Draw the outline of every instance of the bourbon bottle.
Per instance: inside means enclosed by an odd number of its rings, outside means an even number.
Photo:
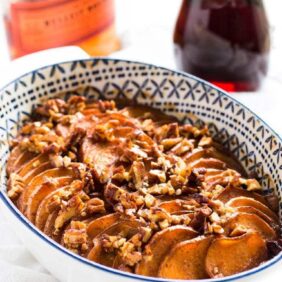
[[[15,0],[5,0],[5,13],[4,17],[7,36],[10,49],[11,57],[16,58],[23,55],[37,51],[50,48],[68,45],[75,45],[79,46],[91,55],[106,55],[118,49],[119,49],[119,41],[116,34],[115,27],[115,19],[114,0]]]

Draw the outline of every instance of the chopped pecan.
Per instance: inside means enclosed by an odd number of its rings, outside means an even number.
[[[218,224],[214,223],[211,225],[214,233],[219,234],[223,234],[224,232],[224,230],[222,226]]]
[[[8,185],[8,198],[9,196],[12,200],[16,200],[19,197],[23,190],[25,186],[25,185],[24,181],[21,176],[15,173],[11,173]]]
[[[189,176],[189,184],[192,185],[198,186],[202,184],[205,179],[205,177],[206,169],[204,168],[194,168]]]
[[[99,108],[101,111],[102,112],[106,112],[108,110],[115,110],[116,108],[115,102],[113,100],[109,101],[105,101],[99,100],[98,103]]]
[[[141,234],[139,233],[138,233],[133,236],[120,247],[119,254],[124,264],[129,266],[133,266],[137,264],[142,258],[142,254],[140,249],[142,242]]]
[[[195,214],[190,224],[190,226],[200,233],[201,234],[203,234],[206,228],[206,220],[212,213],[213,212],[212,209],[207,206],[203,206],[205,207],[200,208]]]
[[[166,194],[171,195],[175,194],[175,190],[171,184],[169,180],[167,183],[164,183],[156,184],[148,188],[148,193],[155,195],[164,195]]]
[[[246,186],[248,191],[261,191],[262,189],[262,187],[259,182],[255,179],[246,179],[240,178],[239,180],[240,184],[244,185]]]
[[[73,96],[68,100],[67,105],[68,114],[73,115],[78,112],[80,112],[84,110],[86,106],[85,101],[86,100],[85,97],[79,96]]]
[[[87,243],[87,239],[86,224],[82,222],[78,221],[72,221],[70,225],[70,228],[66,230],[63,236],[63,243],[65,247],[77,253],[79,253],[79,251],[86,251],[88,248]]]
[[[164,150],[168,150],[170,149],[182,141],[183,138],[179,137],[177,138],[171,138],[163,139],[161,142],[161,143],[164,147]]]
[[[166,124],[158,128],[156,128],[155,133],[155,138],[157,142],[161,142],[161,140],[171,138],[178,138],[179,136],[179,125],[176,123],[169,123],[171,124]]]
[[[131,168],[130,173],[132,176],[133,180],[136,190],[138,190],[143,187],[143,183],[146,179],[145,178],[147,172],[146,171],[144,163],[141,161],[133,161]]]
[[[166,182],[166,175],[164,171],[163,170],[155,169],[151,169],[149,172],[150,175],[155,177],[162,183]]]
[[[70,150],[76,147],[76,146],[80,146],[84,137],[86,136],[86,131],[85,129],[78,126],[77,126],[72,130],[71,134],[66,141],[66,147],[69,151]]]
[[[126,149],[125,148],[124,154],[121,158],[122,160],[129,161],[135,161],[148,158],[148,154],[138,146],[135,145],[130,148]]]
[[[98,198],[93,198],[86,202],[86,211],[88,214],[99,213],[104,213],[105,211],[105,206],[104,201]]]
[[[171,175],[170,178],[171,185],[172,185],[174,189],[179,190],[180,188],[180,192],[183,185],[185,185],[187,183],[187,179],[179,175]],[[178,192],[179,194],[179,191]]]
[[[61,208],[61,209],[65,207],[65,202],[69,200],[74,194],[76,194],[81,191],[83,187],[83,183],[79,180],[75,180],[68,186],[64,189],[60,189],[50,200],[48,204],[48,210],[50,213],[55,210],[59,208]]]
[[[194,147],[193,142],[187,139],[183,139],[183,140],[173,147],[169,152],[175,154],[173,155],[181,156],[188,152],[190,152],[192,151]]]
[[[110,184],[107,184],[104,190],[104,196],[107,202],[111,205],[115,205],[119,200],[119,199],[123,193],[126,193],[123,189],[112,183],[108,183]]]
[[[141,235],[143,243],[147,243],[151,237],[152,235],[152,229],[151,229],[148,227],[141,227],[140,230]]]
[[[46,152],[47,153],[56,153],[64,149],[65,143],[63,138],[59,136],[53,131],[50,131],[46,133],[36,133],[29,135],[31,136],[25,136],[21,141],[20,139],[19,146],[23,149],[21,150],[26,150],[31,152],[40,153]]]
[[[233,237],[237,237],[242,235],[246,233],[247,231],[248,233],[248,228],[243,225],[240,224],[236,224],[235,228],[230,232],[229,236]]]
[[[145,200],[146,207],[150,208],[151,207],[156,203],[156,201],[155,197],[149,194],[146,194],[145,197],[144,202]]]
[[[36,108],[33,114],[34,117],[49,117],[53,114],[60,114],[59,117],[63,116],[62,115],[62,114],[66,114],[67,110],[67,105],[63,100],[59,99],[51,99],[44,103],[43,105]]]
[[[61,167],[66,167],[66,168],[70,166],[71,162],[71,158],[67,156],[62,157],[61,155],[50,155],[50,160],[53,166],[58,168]]]
[[[98,124],[94,127],[93,136],[92,134],[93,141],[98,142],[108,142],[112,141],[114,137],[113,132],[113,128],[112,128],[106,124]]]
[[[125,243],[126,242],[126,238],[124,238],[120,235],[117,235],[111,236],[107,234],[103,234],[101,238],[101,244],[103,248],[107,252],[112,252],[115,250],[113,249],[118,249],[122,247]]]
[[[85,208],[85,204],[81,198],[81,196],[79,195],[75,195],[66,203],[65,207],[62,208],[59,213],[58,216],[55,221],[55,229],[58,230],[62,227],[63,227],[65,223],[66,223],[71,219],[76,216],[78,216],[82,215],[82,212]]]
[[[199,140],[198,146],[203,147],[207,147],[211,145],[212,143],[212,138],[208,136],[203,136],[200,141]]]
[[[128,183],[131,179],[131,177],[130,172],[126,171],[124,167],[125,166],[120,166],[114,169],[112,179],[116,180],[120,182],[127,181]]]
[[[164,220],[159,222],[159,225],[161,229],[165,229],[170,226],[170,224],[168,220],[166,219]]]
[[[206,135],[208,134],[208,128],[205,126],[204,128],[200,129],[196,127],[189,124],[186,124],[180,127],[180,134],[181,136],[190,137],[188,138],[193,137],[195,138]]]

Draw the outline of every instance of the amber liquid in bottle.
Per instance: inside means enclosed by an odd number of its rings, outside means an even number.
[[[174,36],[176,63],[180,69],[207,80],[228,91],[256,91],[260,86],[263,78],[266,74],[268,69],[269,39],[268,23],[262,1],[260,0],[183,0],[182,5],[175,29]]]
[[[115,31],[115,17],[114,0],[37,0],[6,0],[7,3],[4,17],[11,57],[16,58],[23,55],[50,48],[71,45],[77,45],[93,56],[106,55],[119,49],[120,43]]]

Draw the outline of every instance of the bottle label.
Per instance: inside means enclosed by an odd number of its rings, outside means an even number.
[[[87,39],[92,36],[101,32],[114,23],[114,0],[43,0],[45,1],[27,2],[20,2],[11,4],[11,27],[13,44],[22,50],[27,53],[49,48],[66,45],[70,45]]]

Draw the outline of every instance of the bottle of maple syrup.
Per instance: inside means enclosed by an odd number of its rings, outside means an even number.
[[[260,87],[263,77],[267,74],[270,44],[268,22],[262,0],[183,0],[180,12],[177,21],[174,34],[175,52],[176,60],[177,64],[180,69],[193,74],[211,82],[223,88],[228,91],[255,91]]]
[[[10,49],[11,57],[14,58],[37,51],[50,48],[69,45],[75,45],[79,46],[91,55],[106,55],[114,51],[119,49],[120,45],[115,29],[115,19],[114,0],[16,0],[0,0],[5,2],[4,10],[5,14],[4,17],[7,36]]]

